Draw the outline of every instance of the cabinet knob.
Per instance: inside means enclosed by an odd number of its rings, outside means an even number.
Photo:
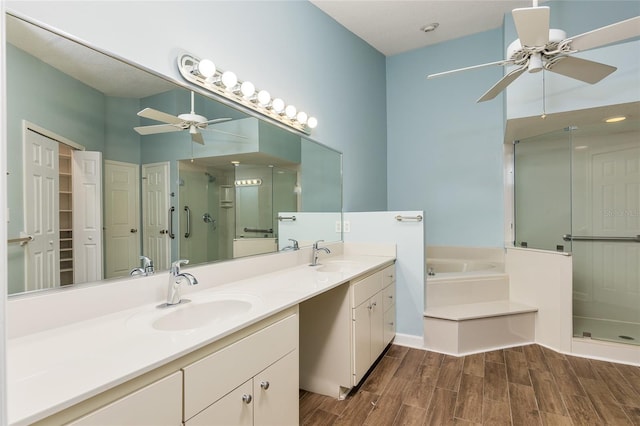
[[[250,404],[252,400],[252,396],[248,394],[244,394],[242,397],[242,401],[246,403],[246,404]]]
[[[131,228],[130,231],[132,233],[137,233],[137,229],[133,228]]]
[[[263,381],[260,383],[260,387],[265,390],[269,389],[270,385],[269,381]]]
[[[393,295],[389,295],[388,297],[389,299],[393,299]]]

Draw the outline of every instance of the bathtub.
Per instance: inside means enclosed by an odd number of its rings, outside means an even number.
[[[503,272],[504,268],[502,263],[482,260],[464,259],[453,259],[431,258],[426,260],[427,275],[429,280],[438,279],[450,279],[458,277],[464,278],[474,275],[483,275]]]

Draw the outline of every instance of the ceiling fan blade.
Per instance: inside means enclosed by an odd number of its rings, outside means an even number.
[[[134,128],[135,131],[142,135],[148,135],[162,133],[179,131],[183,130],[182,128],[172,124],[160,124],[162,125],[139,126]]]
[[[204,140],[202,134],[199,132],[195,133],[191,133],[191,137],[192,141],[198,143],[202,145],[204,145]]]
[[[448,71],[427,75],[428,79],[434,78],[450,74],[479,68],[496,65],[510,65],[514,62],[510,60],[502,60],[500,61],[493,62],[462,68]]]
[[[617,68],[612,66],[592,61],[571,56],[555,58],[552,62],[547,65],[546,69],[553,72],[591,84],[595,84],[615,71]]]
[[[171,124],[180,124],[184,121],[176,116],[160,111],[150,108],[146,108],[137,113],[138,116],[163,122]]]
[[[248,139],[248,137],[244,135],[238,134],[233,133],[220,130],[213,128],[208,127],[204,129],[201,130],[211,131],[219,133],[224,134],[231,136],[238,137],[236,138]]]
[[[625,20],[572,37],[568,37],[571,41],[570,46],[572,50],[582,51],[595,48],[623,40],[640,36],[640,16]]]
[[[482,102],[493,99],[524,72],[528,69],[528,64],[527,64],[510,72],[506,75],[491,88],[481,97],[477,101],[477,103]]]
[[[521,45],[530,47],[545,46],[549,41],[549,15],[550,17],[549,7],[544,6],[542,7],[516,8],[512,12],[515,26]]]
[[[232,120],[232,118],[217,118],[219,119],[215,119],[209,120],[200,124],[204,124],[208,125],[217,123],[224,122]]]

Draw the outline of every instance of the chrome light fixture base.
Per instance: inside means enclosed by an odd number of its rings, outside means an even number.
[[[238,80],[234,73],[217,69],[211,60],[198,58],[188,53],[183,53],[178,58],[178,69],[184,79],[196,85],[277,121],[285,125],[309,135],[317,125],[317,120],[303,111],[298,111],[294,105],[287,105],[279,98],[272,98],[266,90],[257,90],[251,82]]]

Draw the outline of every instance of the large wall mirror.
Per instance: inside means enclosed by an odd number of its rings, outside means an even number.
[[[219,261],[286,249],[291,243],[279,237],[279,226],[296,212],[323,213],[340,222],[342,206],[342,154],[298,133],[189,89],[184,85],[158,76],[10,14],[7,18],[7,119],[9,295],[130,275],[141,263],[141,255],[153,260],[156,272],[166,270],[172,261],[186,257],[192,264]],[[215,121],[195,134],[188,129],[152,127],[163,123],[137,114],[146,107],[173,116],[191,112]],[[320,227],[311,240],[340,241],[340,232],[322,232]]]

